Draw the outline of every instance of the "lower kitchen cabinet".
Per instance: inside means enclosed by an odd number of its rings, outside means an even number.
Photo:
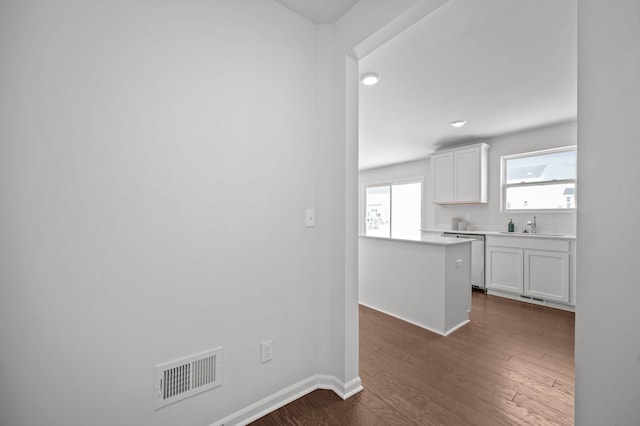
[[[539,302],[551,301],[565,304],[570,303],[570,258],[569,245],[568,241],[550,240],[546,241],[533,237],[487,238],[486,259],[486,284],[487,290],[510,294],[514,296]]]
[[[567,303],[569,300],[569,254],[557,252],[537,250],[524,250],[524,294],[534,297]]]
[[[514,248],[500,247],[487,247],[486,254],[486,287],[489,289],[494,289],[512,293],[523,294],[523,283],[524,279],[523,270],[523,250]]]

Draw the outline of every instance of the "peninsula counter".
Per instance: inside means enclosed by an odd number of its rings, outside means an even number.
[[[361,304],[393,316],[444,336],[449,334],[469,322],[469,314],[471,307],[471,271],[470,267],[471,241],[462,239],[429,235],[413,238],[400,239],[359,236],[359,292]]]

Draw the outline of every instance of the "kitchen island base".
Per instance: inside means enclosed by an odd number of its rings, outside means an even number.
[[[359,284],[360,304],[375,309],[438,334],[445,336],[468,323],[471,306],[471,270],[470,266],[471,246],[470,241],[441,237],[425,237],[415,240],[405,240],[369,237],[359,237]]]

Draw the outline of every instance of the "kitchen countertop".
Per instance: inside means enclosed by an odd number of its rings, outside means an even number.
[[[566,234],[542,233],[537,233],[509,232],[496,231],[474,230],[460,230],[438,229],[422,229],[422,233],[436,233],[440,234],[443,232],[448,232],[461,234],[480,235],[500,236],[509,237],[521,237],[544,238],[571,240],[575,240],[577,236]]]
[[[441,245],[445,246],[458,244],[471,243],[471,240],[454,238],[455,237],[443,237],[439,235],[425,235],[423,232],[422,235],[414,237],[398,238],[378,237],[372,236],[360,235],[359,237],[363,238],[367,238],[380,240],[384,240],[406,242],[411,242],[424,244]]]

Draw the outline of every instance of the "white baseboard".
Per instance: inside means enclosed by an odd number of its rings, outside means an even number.
[[[303,380],[257,402],[222,419],[211,424],[210,426],[244,426],[304,396],[309,393],[319,389],[327,390],[331,390],[344,400],[363,390],[359,376],[345,384],[334,376],[324,375],[316,375],[304,380]]]
[[[359,301],[359,304],[371,309],[375,310],[398,319],[439,335],[444,336],[454,331],[458,328],[466,324],[468,321],[462,323],[448,331],[443,331],[417,322],[376,307]]]
[[[443,334],[445,337],[449,335],[460,328],[469,323],[471,322],[468,319],[464,321],[448,330]]]

